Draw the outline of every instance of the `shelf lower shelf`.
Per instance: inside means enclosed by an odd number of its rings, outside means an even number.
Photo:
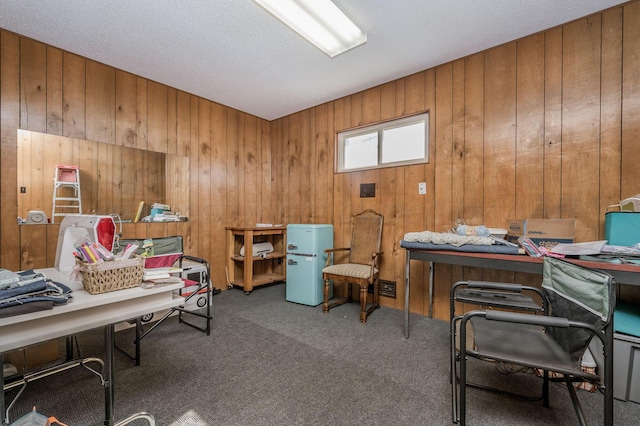
[[[229,285],[242,288],[246,294],[250,294],[255,287],[282,282],[286,281],[286,228],[282,226],[269,228],[257,227],[227,226],[227,266]],[[256,244],[264,243],[270,243],[272,252],[254,256]],[[248,256],[240,256],[241,252]]]
[[[278,252],[273,252],[266,254],[264,257],[260,256],[256,256],[251,258],[252,261],[262,261],[283,258],[286,256],[286,253]],[[240,262],[244,262],[245,261],[245,257],[238,255],[234,255],[230,257],[232,260]]]
[[[253,275],[253,287],[268,284],[285,281],[285,275],[276,273],[267,273],[263,274]],[[232,281],[231,284],[235,286],[244,287],[244,281],[241,277]]]

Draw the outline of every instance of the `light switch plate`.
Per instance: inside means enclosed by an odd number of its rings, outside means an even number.
[[[421,195],[425,195],[427,192],[426,182],[420,182],[418,185],[418,193]]]

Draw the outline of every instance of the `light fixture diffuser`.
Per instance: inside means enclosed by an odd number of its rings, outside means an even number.
[[[365,33],[361,30],[330,0],[253,0],[258,4],[330,57],[334,57],[366,42],[367,38]]]

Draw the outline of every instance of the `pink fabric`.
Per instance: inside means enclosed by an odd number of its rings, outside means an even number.
[[[168,254],[149,257],[145,258],[144,268],[149,269],[165,267],[170,267],[183,255],[180,253],[171,253],[173,254]]]

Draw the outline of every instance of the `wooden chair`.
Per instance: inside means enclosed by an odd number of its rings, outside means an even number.
[[[380,248],[384,216],[370,209],[354,215],[352,223],[352,231],[351,246],[347,248],[326,249],[327,257],[326,265],[323,270],[324,290],[323,312],[327,313],[332,308],[352,301],[351,290],[351,284],[358,284],[360,289],[360,303],[361,307],[360,322],[366,323],[368,315],[379,307],[379,271],[378,262],[381,255]],[[329,303],[330,280],[347,282],[347,297],[336,299]],[[350,251],[346,263],[331,265],[332,255],[341,251]],[[368,288],[372,283],[374,288],[372,305],[367,309],[367,298]]]

